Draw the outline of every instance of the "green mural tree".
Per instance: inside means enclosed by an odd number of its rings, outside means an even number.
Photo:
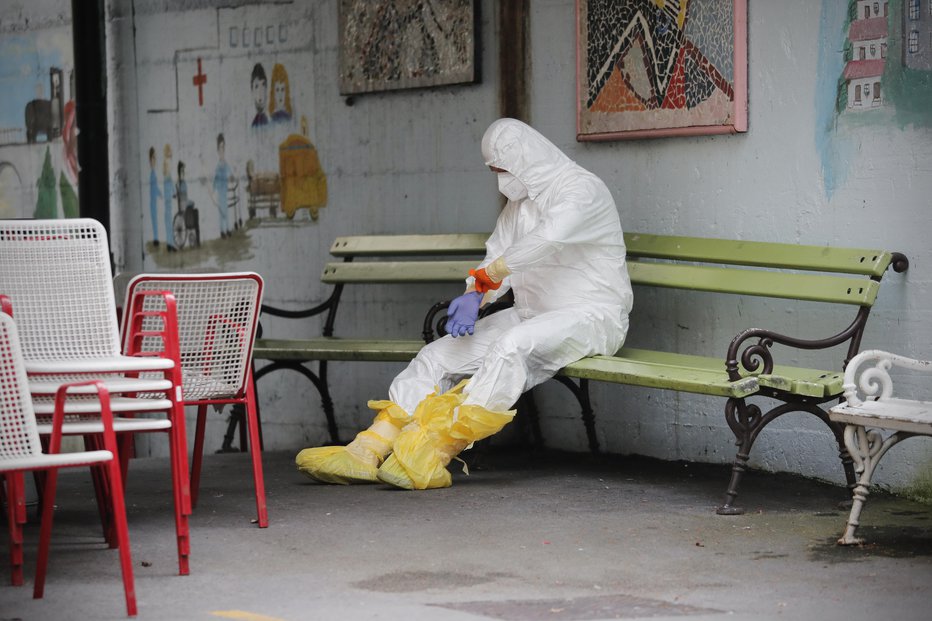
[[[67,178],[63,171],[60,175],[59,182],[62,206],[62,210],[65,218],[75,218],[79,217],[79,205],[77,193]]]
[[[57,191],[55,174],[52,166],[49,148],[46,147],[44,162],[37,184],[38,191],[38,195],[34,217],[38,219],[49,219],[57,217]]]

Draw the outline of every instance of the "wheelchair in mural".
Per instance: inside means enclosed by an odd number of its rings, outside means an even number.
[[[257,172],[251,159],[247,164],[248,196],[247,208],[249,220],[256,218],[261,210],[267,210],[269,218],[276,218],[279,209],[291,220],[299,209],[308,209],[314,221],[318,218],[319,209],[325,206],[327,201],[327,182],[319,161],[316,149],[304,135],[291,134],[279,147],[279,172]]]
[[[176,249],[192,248],[200,245],[199,213],[193,202],[187,199],[186,192],[176,192],[177,211],[173,218],[172,225],[174,241]]]

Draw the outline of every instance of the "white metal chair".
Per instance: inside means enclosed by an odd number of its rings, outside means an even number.
[[[838,541],[839,545],[855,545],[864,542],[855,535],[862,509],[867,499],[873,474],[881,459],[894,445],[907,438],[917,436],[932,436],[932,401],[894,397],[891,370],[895,367],[912,370],[927,386],[932,378],[932,361],[918,360],[879,350],[867,350],[853,357],[846,367],[843,387],[845,401],[831,408],[828,414],[832,420],[846,424],[844,435],[845,444],[854,461],[858,480],[853,492],[853,501],[845,531]],[[884,439],[883,430],[892,431]]]
[[[24,522],[23,473],[27,471],[46,470],[47,474],[42,501],[40,536],[34,593],[34,598],[42,598],[48,561],[58,469],[64,467],[101,466],[106,481],[123,578],[127,611],[130,616],[136,615],[136,600],[121,475],[116,457],[117,447],[108,392],[100,380],[63,385],[57,390],[48,452],[43,454],[36,424],[16,325],[8,314],[0,313],[0,439],[0,468],[6,480],[13,584],[21,585],[23,581],[22,526]],[[66,453],[60,453],[65,406],[68,391],[94,390],[97,416],[103,428],[103,450]]]
[[[263,528],[268,525],[257,408],[253,382],[251,378],[253,345],[257,328],[263,281],[255,272],[237,273],[183,274],[141,274],[133,278],[127,286],[123,318],[124,350],[142,354],[151,350],[151,339],[132,336],[149,334],[149,313],[162,309],[163,300],[151,292],[170,291],[177,303],[179,337],[184,403],[198,408],[191,478],[192,506],[197,502],[208,405],[239,404],[245,407],[255,489],[258,525]]]
[[[128,412],[163,408],[165,399],[169,402],[167,428],[164,422],[135,422],[135,426],[155,430],[159,426],[169,434],[179,574],[189,574],[190,545],[188,520],[191,510],[188,464],[174,300],[167,294],[159,335],[162,350],[143,356],[123,355],[116,316],[107,235],[101,224],[94,219],[0,220],[0,293],[10,298],[20,335],[27,374],[40,411],[47,412],[50,405],[42,399],[55,392],[59,384],[82,379],[102,379],[108,392],[156,399],[161,402],[150,407],[132,406],[120,398],[117,408]],[[136,431],[126,427],[129,423],[118,422],[119,431]],[[124,466],[127,455],[124,450],[120,456]]]

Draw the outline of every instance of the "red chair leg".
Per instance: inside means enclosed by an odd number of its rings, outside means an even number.
[[[91,467],[91,476],[95,493],[95,498],[98,509],[103,535],[109,546],[113,549],[116,545],[112,526],[112,517],[110,513],[108,500],[110,492],[106,477],[101,468]],[[101,449],[102,447],[98,437],[94,437],[89,435],[84,435],[84,442],[85,450],[91,451]]]
[[[9,530],[9,544],[11,563],[11,585],[16,586],[23,586],[23,531],[22,526],[25,521],[24,480],[22,472],[8,472],[3,476],[6,483],[6,491],[7,515]],[[4,486],[0,485],[0,493]],[[2,500],[2,494],[0,494],[0,500]]]
[[[246,424],[248,428],[250,439],[250,444],[249,448],[252,459],[257,508],[258,526],[265,529],[268,525],[268,520],[263,468],[261,457],[261,443],[259,435],[259,425],[257,417],[256,397],[253,384],[250,377],[246,383],[247,388],[246,403]]]
[[[127,611],[128,616],[135,616],[137,612],[136,598],[125,506],[124,491],[120,476],[120,466],[117,460],[112,460],[105,465],[108,474],[112,514],[117,545],[119,549],[120,560],[123,580]]]
[[[193,449],[191,475],[190,480],[192,509],[196,507],[198,498],[200,478],[201,471],[208,406],[205,404],[198,406],[196,425],[195,441]]]
[[[119,457],[121,477],[122,484],[125,492],[126,486],[126,482],[128,478],[128,466],[130,458],[134,456],[135,448],[134,435],[131,433],[125,433],[118,437],[119,447]]]
[[[255,411],[255,416],[257,423],[259,438],[259,442],[260,450],[264,450],[264,440],[262,432],[261,417],[261,410],[259,406],[259,401],[257,396],[255,379],[254,375],[255,371],[253,361],[250,366],[248,382],[251,386]],[[247,400],[248,396],[249,388],[247,388]]]
[[[54,515],[54,501],[56,492],[58,472],[58,468],[50,468],[46,478],[40,521],[40,536],[36,568],[36,573],[33,596],[35,600],[43,597],[44,591],[44,585],[48,563],[51,532]]]
[[[188,517],[191,511],[190,485],[189,481],[184,418],[184,405],[178,404],[173,408],[172,417],[172,426],[169,433],[170,460],[175,514],[177,547],[179,563],[179,575],[189,575],[190,533]]]

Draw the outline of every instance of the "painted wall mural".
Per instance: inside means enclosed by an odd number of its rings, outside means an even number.
[[[819,84],[834,84],[834,91],[824,88],[817,93],[817,147],[821,157],[826,194],[830,196],[843,183],[852,160],[860,150],[860,128],[875,126],[895,126],[902,130],[932,127],[932,24],[932,0],[823,0],[820,30]]]
[[[218,257],[241,258],[247,252],[253,232],[269,226],[314,224],[327,204],[327,178],[311,136],[314,84],[309,50],[312,27],[294,6],[276,3],[184,13],[183,19],[197,21],[188,28],[173,28],[171,38],[157,35],[183,14],[153,16],[137,24],[137,73],[148,78],[139,84],[141,161],[144,181],[141,185],[146,254],[160,266],[207,263]]]
[[[71,28],[53,28],[22,34],[5,35],[0,41],[0,90],[3,94],[0,110],[0,217],[29,217],[44,218],[77,217],[79,213],[78,198],[77,129],[75,119]]]

